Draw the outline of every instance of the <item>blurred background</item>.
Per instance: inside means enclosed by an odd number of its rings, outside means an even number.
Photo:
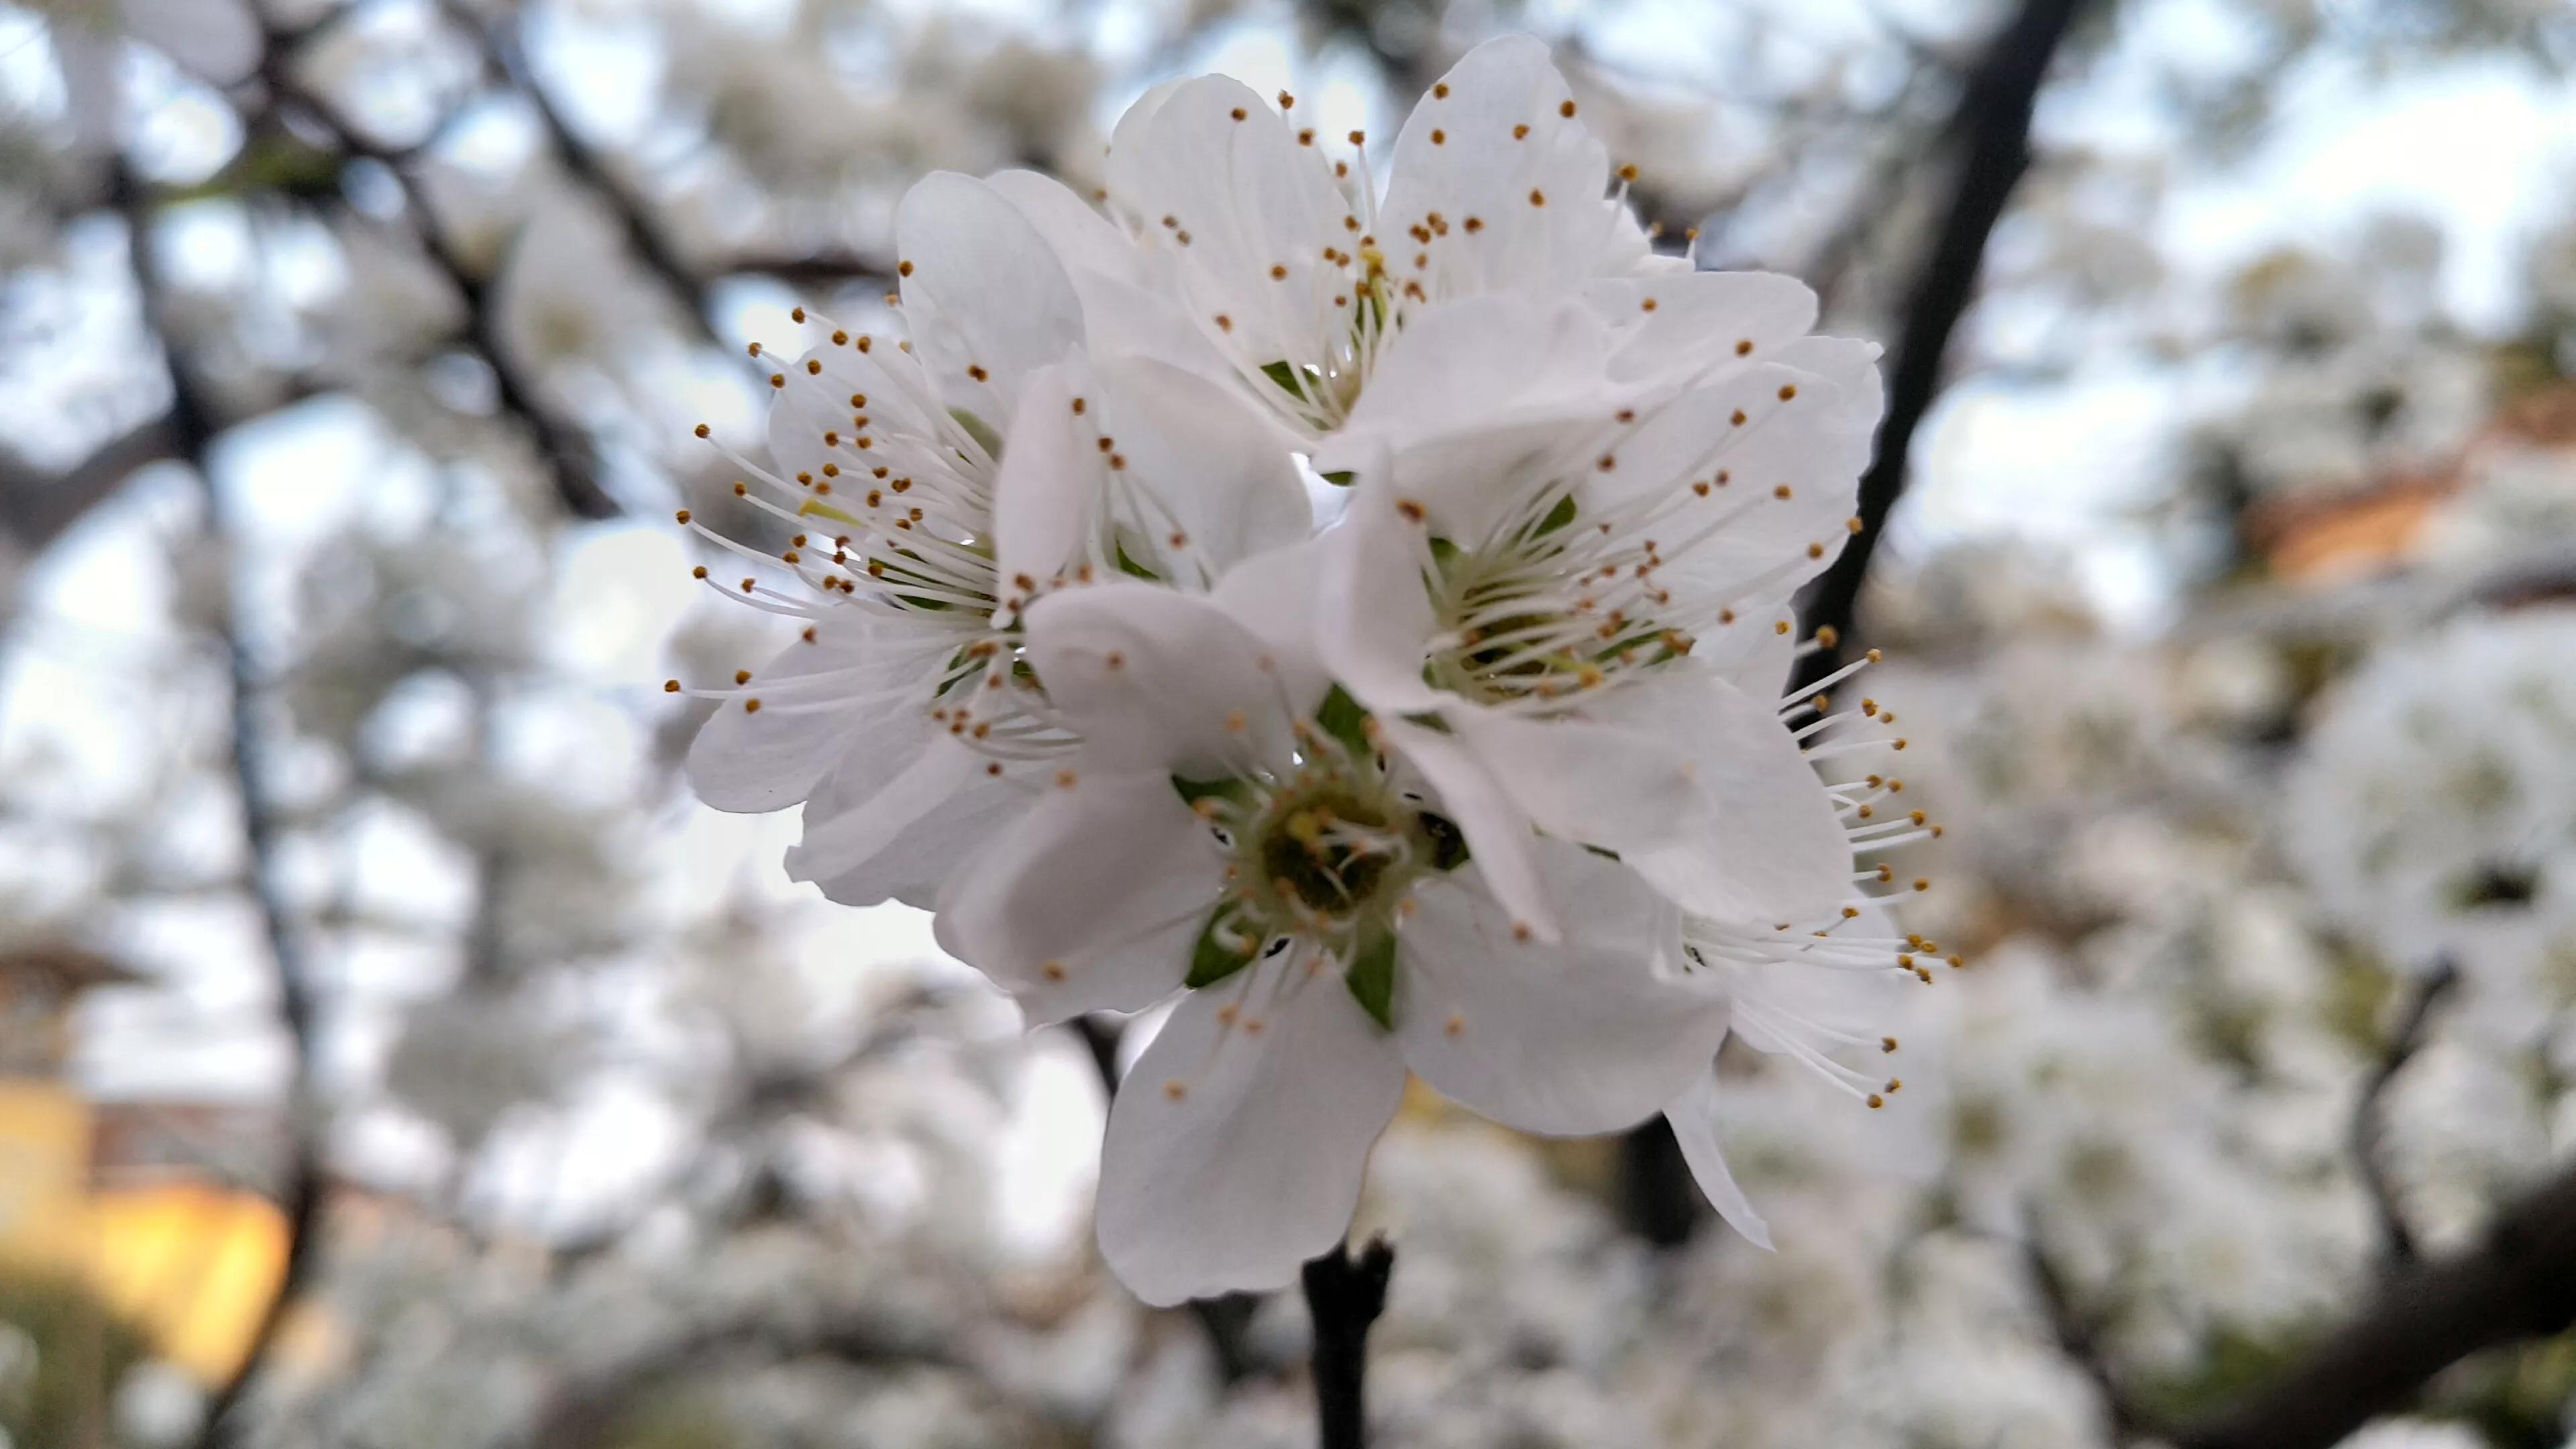
[[[1363,1218],[1400,1245],[1369,1374],[1379,1443],[1410,1448],[2051,1449],[2129,1443],[2263,1393],[2406,1265],[2472,1256],[2564,1166],[2576,1110],[2576,14],[2559,0],[1244,0],[13,0],[0,32],[0,1447],[503,1449],[1311,1445],[1303,1308],[1292,1296],[1146,1311],[1099,1268],[1086,1219],[1115,1024],[1024,1036],[1009,1002],[937,952],[918,912],[833,908],[780,872],[794,820],[719,816],[692,803],[675,765],[704,709],[660,686],[713,681],[773,647],[759,617],[708,597],[675,507],[765,542],[694,423],[756,450],[767,387],[745,344],[800,345],[792,307],[882,324],[893,201],[924,170],[1041,166],[1087,190],[1117,112],[1158,79],[1219,68],[1378,134],[1470,43],[1506,29],[1548,37],[1643,211],[1715,264],[1795,272],[1826,297],[1828,330],[1886,341],[1897,400],[1868,512],[1887,521],[1814,606],[1890,655],[1867,689],[1909,719],[1908,793],[1948,825],[1908,925],[1963,958],[1928,991],[1904,1154],[1793,1065],[1729,1053],[1730,1151],[1781,1245],[1763,1254],[1696,1212],[1656,1141],[1536,1144],[1418,1101],[1379,1150]],[[2576,1303],[2513,1303],[2359,1443],[2374,1449],[2560,1449],[2576,1431]]]

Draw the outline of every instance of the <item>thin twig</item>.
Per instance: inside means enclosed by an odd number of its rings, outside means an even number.
[[[2381,1230],[2383,1266],[2391,1269],[2414,1262],[2420,1255],[2419,1244],[2384,1159],[2382,1101],[2387,1090],[2424,1044],[2435,1008],[2458,982],[2457,965],[2444,959],[2416,985],[2381,1056],[2364,1082],[2350,1121],[2349,1140],[2354,1163]]]
[[[316,1266],[323,1185],[319,1154],[319,1105],[312,1075],[318,1011],[296,927],[276,878],[279,827],[265,785],[255,663],[229,603],[220,617],[230,696],[229,758],[241,804],[247,880],[274,967],[278,1017],[292,1048],[286,1135],[290,1154],[279,1197],[287,1225],[287,1252],[280,1281],[235,1372],[216,1390],[205,1413],[204,1444],[219,1444],[244,1391],[266,1360],[290,1306],[301,1296]],[[154,238],[152,208],[143,184],[120,163],[112,182],[115,201],[126,222],[130,260],[145,325],[162,343],[173,398],[165,419],[176,455],[189,460],[201,486],[209,531],[220,543],[231,539],[226,501],[209,457],[220,426],[167,319],[165,275]]]
[[[303,85],[293,74],[291,58],[273,45],[260,74],[277,94],[296,103],[300,110],[330,135],[332,144],[346,157],[366,159],[384,166],[401,188],[423,250],[454,287],[466,309],[468,343],[492,370],[497,405],[505,414],[520,419],[532,435],[566,508],[580,518],[614,517],[623,510],[598,482],[598,452],[585,428],[558,415],[538,398],[535,381],[526,376],[501,334],[501,318],[491,282],[448,242],[431,200],[415,171],[419,148],[384,146],[344,119],[329,99]]]
[[[506,20],[485,21],[458,0],[448,0],[439,7],[450,22],[468,31],[483,54],[488,72],[528,100],[566,170],[610,207],[631,250],[684,304],[694,329],[703,341],[725,349],[709,318],[710,300],[706,278],[674,247],[652,213],[651,203],[634,191],[609,160],[572,129],[528,64],[523,47]]]
[[[1803,609],[1808,630],[1849,644],[1859,592],[1889,514],[1906,485],[1912,442],[1943,383],[1943,364],[1951,339],[1974,294],[1988,240],[2031,160],[2029,130],[2037,96],[2068,29],[2087,0],[2025,0],[1966,79],[1951,125],[1959,158],[1950,206],[1907,296],[1890,371],[1888,401],[1875,459],[1859,485],[1860,530],[1809,592]],[[1804,660],[1793,694],[1840,665],[1842,649],[1826,646]]]
[[[1303,1265],[1302,1283],[1313,1327],[1312,1367],[1319,1422],[1319,1449],[1366,1449],[1365,1388],[1366,1344],[1370,1328],[1383,1311],[1394,1262],[1394,1249],[1383,1237],[1373,1238],[1355,1260],[1343,1244]]]
[[[2329,1449],[2372,1418],[2404,1406],[2437,1374],[2482,1349],[2557,1335],[2576,1324],[2576,1167],[2563,1167],[2556,1176],[2498,1213],[2478,1243],[2465,1250],[2398,1269],[2373,1299],[2297,1364],[2218,1415],[2171,1437],[2181,1449]]]

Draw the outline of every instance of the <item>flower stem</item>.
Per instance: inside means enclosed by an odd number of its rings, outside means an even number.
[[[1393,1246],[1381,1237],[1372,1239],[1355,1259],[1343,1244],[1303,1265],[1303,1287],[1313,1325],[1312,1374],[1318,1406],[1320,1449],[1365,1449],[1364,1381],[1367,1334],[1382,1311],[1394,1261]]]

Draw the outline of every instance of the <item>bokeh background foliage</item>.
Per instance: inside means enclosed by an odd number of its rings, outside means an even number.
[[[915,913],[829,907],[778,874],[791,824],[706,813],[675,778],[701,709],[660,682],[721,680],[772,641],[693,582],[677,507],[757,546],[783,546],[692,426],[756,449],[767,384],[745,344],[797,345],[793,307],[882,328],[893,201],[925,170],[1036,166],[1092,186],[1108,124],[1151,82],[1221,68],[1378,135],[1475,39],[1516,28],[1549,38],[1644,214],[1711,264],[1794,272],[1826,298],[1826,330],[1886,341],[1893,399],[1863,539],[1808,611],[1891,656],[1867,687],[1909,718],[1908,792],[1950,825],[1910,924],[1968,961],[1927,993],[1905,1109],[1871,1117],[1775,1063],[1728,1056],[1729,1148],[1781,1241],[1766,1255],[1707,1222],[1660,1141],[1531,1143],[1413,1102],[1378,1155],[1363,1219],[1402,1244],[1369,1366],[1375,1432],[1386,1445],[1936,1449],[2337,1442],[2387,1449],[2559,1449],[2576,1429],[2576,1197],[2567,1179],[2576,994],[2576,21],[2559,0],[1622,0],[1593,4],[1401,0],[18,0],[0,10],[0,1434],[8,1446],[1162,1446],[1311,1444],[1303,1311],[1291,1298],[1144,1311],[1098,1268],[1085,1221],[1104,1088],[1134,1023],[1023,1037],[1011,1006],[937,953]]]

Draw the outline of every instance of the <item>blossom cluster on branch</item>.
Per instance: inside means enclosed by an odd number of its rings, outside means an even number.
[[[1814,296],[1780,275],[1705,270],[1656,248],[1542,44],[1514,36],[1485,43],[1428,88],[1376,172],[1365,136],[1322,137],[1297,100],[1210,76],[1154,89],[1118,123],[1092,200],[1034,172],[928,176],[897,209],[899,336],[807,319],[823,340],[775,363],[766,468],[741,453],[739,493],[794,532],[772,553],[681,513],[716,550],[709,585],[801,629],[779,655],[693,690],[719,702],[688,760],[700,798],[729,811],[805,806],[789,872],[850,905],[897,899],[936,910],[941,944],[1015,994],[1034,1024],[1179,1000],[1111,1109],[1098,1233],[1109,1264],[1150,1303],[1281,1285],[1347,1231],[1369,1148],[1396,1110],[1408,1073],[1497,1122],[1543,1134],[1608,1133],[1666,1114],[1709,1198],[1750,1237],[1768,1237],[1719,1155],[1712,1060],[1726,1036],[1797,1059],[1870,1108],[1901,1089],[1885,984],[1930,982],[1938,946],[1900,934],[1879,902],[1907,890],[1876,858],[1934,830],[1872,762],[1906,745],[1875,700],[1783,689],[1798,652],[1790,596],[1840,551],[1881,401],[1872,345],[1812,335]]]

